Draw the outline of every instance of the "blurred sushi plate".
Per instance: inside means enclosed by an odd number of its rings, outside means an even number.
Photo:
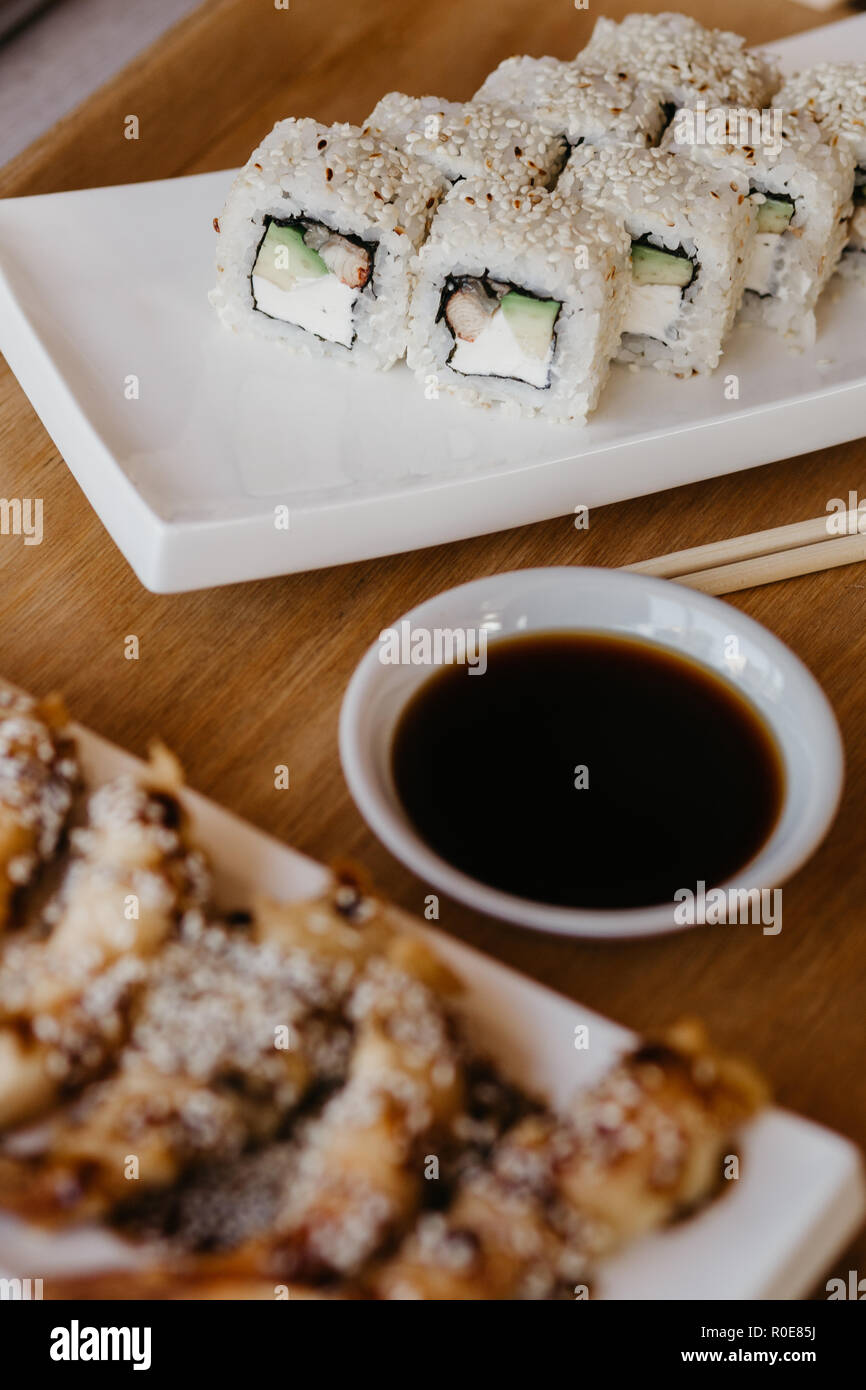
[[[479,535],[750,468],[860,437],[866,420],[866,290],[835,280],[819,302],[816,345],[796,354],[759,328],[736,327],[716,373],[686,382],[616,365],[597,411],[584,427],[471,409],[446,397],[428,400],[402,364],[384,375],[276,353],[269,344],[225,334],[207,300],[213,277],[213,221],[232,182],[232,171],[141,184],[0,201],[0,349],[80,486],[142,583],[153,592],[178,592],[346,563]],[[773,44],[786,74],[823,60],[866,60],[866,15]]]
[[[807,1295],[863,1221],[866,1190],[860,1154],[852,1143],[822,1126],[773,1105],[749,1122],[736,1139],[742,1175],[724,1196],[683,1221],[637,1241],[606,1261],[593,1285],[593,1299],[707,1300],[799,1299]],[[636,1043],[634,1033],[442,933],[395,912],[400,927],[427,942],[461,980],[464,1011],[479,1045],[520,1085],[558,1107],[565,1107],[578,1091],[592,1085]],[[190,817],[192,834],[214,867],[214,900],[225,909],[249,902],[251,892],[287,902],[321,894],[330,878],[324,866],[274,839],[191,790],[180,795]],[[46,1277],[135,1268],[147,1253],[99,1226],[78,1226],[52,1231],[4,1213],[0,1218],[0,1277],[23,1275],[37,1268]],[[78,725],[73,729],[86,784],[94,788],[122,775],[142,776],[143,766],[135,757]],[[577,1026],[590,1030],[592,1048],[575,1050],[574,1041]]]

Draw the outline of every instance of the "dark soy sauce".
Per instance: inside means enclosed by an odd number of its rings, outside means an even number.
[[[403,712],[392,743],[392,770],[400,800],[420,836],[446,861],[487,885],[540,903],[581,908],[621,909],[671,902],[676,889],[718,885],[742,868],[765,843],[779,816],[785,779],[777,745],[755,709],[709,670],[652,644],[613,636],[560,632],[510,638],[488,644],[486,672],[470,675],[466,665],[450,665],[432,674]],[[586,788],[575,787],[581,765],[587,767]]]

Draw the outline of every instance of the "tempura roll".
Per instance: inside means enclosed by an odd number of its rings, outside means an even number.
[[[209,876],[203,856],[189,845],[187,817],[177,798],[181,776],[179,766],[166,750],[157,750],[145,780],[124,776],[102,786],[89,800],[87,825],[72,833],[73,856],[58,891],[44,911],[49,934],[27,940],[8,952],[0,965],[0,1130],[31,1118],[99,1072],[120,1047],[126,1035],[131,1003],[140,991],[150,961],[172,934],[185,910],[202,903],[209,890]]]
[[[324,1093],[345,1080],[351,1058],[360,1056],[346,1009],[357,990],[363,1001],[371,993],[367,972],[385,949],[402,969],[390,977],[405,1009],[410,985],[427,976],[439,990],[451,986],[443,968],[426,956],[420,966],[394,934],[382,905],[345,879],[320,897],[283,904],[263,901],[253,910],[221,919],[192,908],[141,969],[122,978],[136,983],[134,1007],[113,1022],[113,1067],[41,1128],[27,1146],[28,1162],[21,1162],[15,1133],[4,1142],[2,1130],[36,1113],[37,1085],[57,1073],[68,1082],[74,1073],[57,1065],[60,1045],[70,1046],[72,1007],[57,1015],[52,1049],[30,1046],[4,1080],[4,1030],[0,1027],[0,1204],[42,1218],[79,1219],[105,1213],[117,1205],[165,1192],[197,1162],[230,1163],[251,1145],[269,1140],[313,1090]],[[106,1011],[85,1036],[96,1063],[106,1058],[110,1004],[120,1009],[117,967],[92,985],[92,1000]],[[6,1088],[17,1076],[19,1093],[28,1081],[27,1109],[13,1110]],[[131,1182],[127,1157],[132,1153],[138,1162]],[[38,1065],[24,1075],[21,1069],[31,1055]],[[88,1080],[88,1071],[79,1065],[73,1079]],[[77,1000],[77,1019],[92,1013]],[[4,1001],[4,979],[0,973],[0,1007]],[[44,1018],[32,1025],[45,1033]]]
[[[750,1066],[712,1050],[701,1026],[684,1022],[660,1042],[646,1042],[579,1098],[563,1119],[550,1113],[531,1115],[515,1126],[496,1147],[489,1168],[468,1174],[447,1211],[422,1217],[400,1248],[370,1279],[374,1293],[384,1299],[486,1300],[573,1297],[574,1282],[586,1283],[600,1261],[637,1239],[672,1222],[714,1196],[723,1185],[725,1157],[737,1131],[766,1101],[765,1085]]]
[[[79,773],[73,743],[67,729],[67,714],[59,698],[37,702],[30,697],[4,688],[0,693],[0,932],[4,927],[12,909],[14,896],[34,879],[40,867],[53,857],[67,822]]]

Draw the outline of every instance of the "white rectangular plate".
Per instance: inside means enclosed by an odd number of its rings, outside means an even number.
[[[690,1220],[636,1244],[603,1267],[592,1296],[613,1299],[790,1299],[806,1295],[860,1224],[866,1210],[863,1175],[857,1148],[832,1132],[786,1112],[773,1108],[747,1127],[737,1145],[742,1173],[721,1199]],[[448,937],[399,914],[407,929],[424,937],[458,974],[465,987],[465,1010],[475,1038],[512,1078],[559,1106],[602,1073],[636,1040],[628,1031]],[[222,907],[246,905],[256,892],[288,900],[317,894],[328,880],[325,869],[195,793],[184,793],[197,843],[205,848],[218,872],[215,891]],[[0,1272],[46,1278],[57,1272],[135,1262],[135,1253],[102,1231],[47,1235],[0,1216]],[[122,772],[142,769],[135,759],[84,729],[76,730],[87,783],[91,788]],[[589,1026],[589,1050],[574,1049],[576,1026]]]
[[[206,298],[214,276],[213,216],[220,211],[232,175],[218,173],[151,183],[0,201],[0,348],[81,487],[143,583],[156,592],[174,592],[348,562],[482,534],[762,464],[860,436],[866,427],[866,291],[834,281],[820,304],[818,343],[800,355],[760,328],[737,328],[719,369],[709,378],[680,381],[616,366],[598,411],[585,428],[509,418],[442,399],[429,400],[402,364],[387,374],[368,374],[338,363],[307,361],[224,331]],[[775,45],[788,71],[826,57],[866,58],[866,17],[858,17]],[[739,378],[739,400],[725,400],[725,380],[731,372]],[[277,506],[289,507],[289,530],[274,525]]]

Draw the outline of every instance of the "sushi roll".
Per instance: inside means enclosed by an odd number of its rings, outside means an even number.
[[[744,39],[735,33],[707,28],[691,18],[674,13],[628,15],[621,23],[602,17],[596,23],[590,42],[577,56],[577,62],[625,72],[627,76],[656,89],[660,100],[666,104],[669,119],[678,107],[693,106],[700,99],[712,106],[741,105],[763,108],[780,81],[777,65],[767,54],[746,49]]]
[[[684,376],[713,370],[721,357],[723,342],[732,325],[742,297],[755,213],[752,203],[724,181],[668,150],[596,149],[575,151],[558,189],[578,207],[595,206],[613,216],[630,240],[631,264],[618,360]]]
[[[35,1117],[106,1067],[124,1040],[129,1008],[155,955],[175,931],[184,912],[200,908],[211,888],[204,857],[190,845],[188,819],[177,797],[181,775],[177,763],[165,749],[154,748],[146,781],[123,776],[100,787],[89,799],[87,824],[72,832],[73,853],[58,891],[46,905],[42,916],[49,933],[24,939],[0,964],[0,1130]],[[129,917],[131,900],[136,904],[136,915]]]
[[[416,98],[392,91],[380,100],[363,127],[365,132],[435,166],[449,183],[468,177],[501,178],[515,189],[553,184],[569,152],[562,135],[540,125],[526,123],[507,107],[481,102],[455,103],[433,96]]]
[[[815,307],[821,291],[832,276],[847,241],[855,158],[843,143],[824,144],[813,123],[787,118],[779,124],[777,143],[759,141],[748,131],[748,111],[719,112],[725,122],[717,144],[702,137],[702,129],[691,111],[678,113],[669,127],[665,145],[725,179],[729,179],[736,192],[751,197],[756,209],[754,234],[747,262],[741,318],[763,324],[803,346],[815,340]]]
[[[224,323],[232,329],[249,332],[311,355],[335,357],[371,368],[388,369],[405,351],[409,290],[408,269],[412,257],[424,240],[432,214],[446,186],[436,170],[348,125],[323,126],[310,119],[279,121],[233,183],[225,208],[218,219],[217,285],[210,297]]]
[[[415,284],[410,315],[408,362],[428,391],[432,385],[473,404],[503,404],[516,414],[542,414],[553,420],[581,420],[596,404],[619,336],[628,266],[628,239],[600,209],[570,210],[556,193],[535,189],[516,194],[503,183],[469,178],[453,186],[439,208],[428,239],[414,263]]]
[[[517,56],[506,59],[485,80],[472,101],[492,103],[508,108],[531,124],[539,124],[562,133],[570,149],[583,144],[625,144],[645,147],[657,143],[666,121],[666,113],[656,90],[637,83],[624,74],[544,57]]]
[[[0,689],[0,935],[13,912],[17,895],[36,879],[41,868],[53,859],[69,818],[79,773],[74,746],[68,728],[68,717],[61,700],[53,696],[39,702],[12,689]]]
[[[374,1295],[387,1300],[532,1300],[571,1297],[575,1282],[587,1282],[610,1256],[700,1207],[718,1192],[726,1159],[741,1126],[766,1104],[766,1087],[750,1066],[712,1050],[702,1026],[684,1020],[659,1041],[647,1040],[577,1099],[563,1117],[542,1111],[518,1121],[494,1146],[487,1162],[466,1171],[445,1210],[424,1214],[398,1248],[368,1276]]]
[[[812,120],[824,140],[831,145],[843,144],[851,151],[855,167],[852,187],[853,209],[848,230],[848,238],[838,268],[841,274],[866,283],[866,64],[834,64],[826,63],[801,73],[789,81],[774,98],[774,102],[802,120]]]

